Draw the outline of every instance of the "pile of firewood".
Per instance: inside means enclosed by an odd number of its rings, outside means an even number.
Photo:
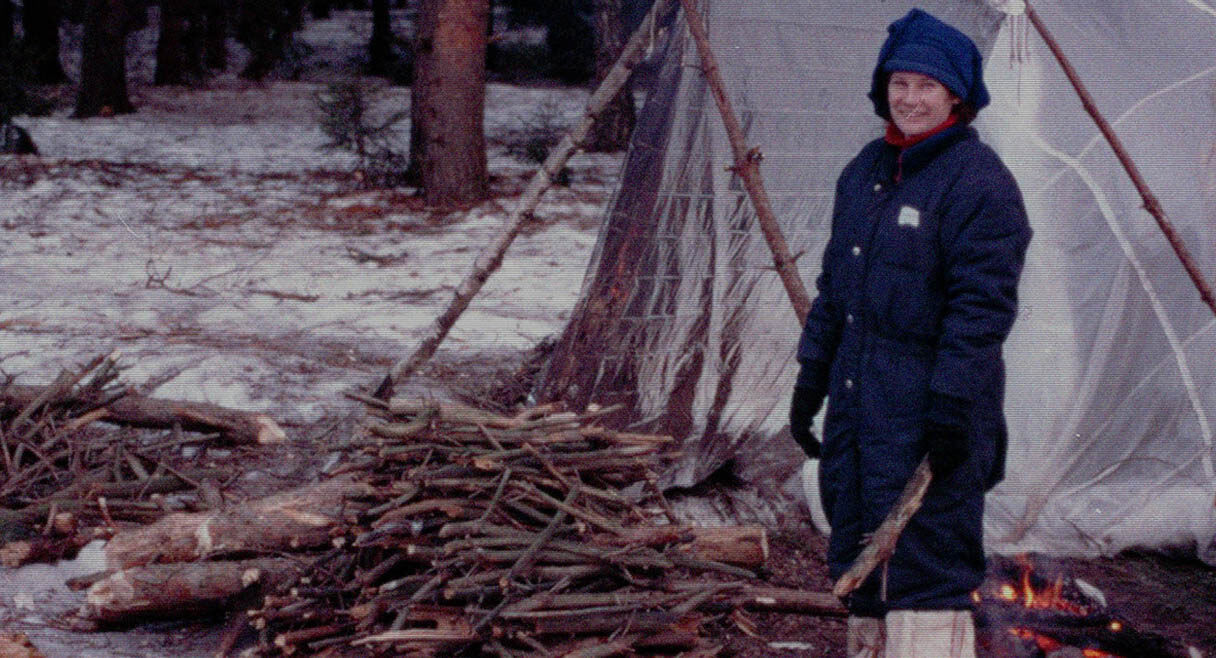
[[[374,417],[359,445],[361,456],[344,469],[358,473],[378,494],[335,541],[338,547],[317,560],[287,592],[266,597],[264,605],[248,614],[262,634],[262,655],[351,651],[424,656],[489,654],[595,656],[626,652],[707,651],[710,643],[698,631],[707,614],[726,614],[743,607],[837,614],[842,610],[832,597],[760,587],[753,571],[764,563],[768,551],[764,530],[758,527],[692,528],[675,523],[656,484],[656,474],[669,454],[670,438],[611,431],[593,423],[610,408],[577,415],[545,406],[510,418],[454,404],[370,401]]]
[[[247,606],[249,625],[258,632],[249,653],[261,655],[523,655],[602,656],[628,652],[714,655],[713,642],[700,631],[707,620],[741,615],[743,609],[836,615],[845,613],[833,596],[767,587],[755,574],[768,555],[766,532],[760,527],[693,528],[676,523],[655,482],[657,472],[670,457],[670,438],[613,431],[594,424],[610,408],[575,414],[544,406],[510,418],[456,404],[367,401],[373,406],[363,432],[352,439],[353,455],[325,481],[239,507],[204,513],[174,514],[154,524],[117,535],[105,548],[111,573],[91,585],[81,617],[99,623],[142,621],[152,617]]]
[[[217,482],[228,474],[181,463],[181,447],[222,439],[231,443],[277,442],[286,437],[273,420],[263,415],[238,412],[206,404],[161,400],[140,395],[118,380],[121,369],[115,356],[99,356],[81,368],[63,371],[50,385],[0,384],[0,545],[0,563],[9,567],[36,560],[48,561],[71,555],[93,536],[77,530],[88,527],[115,528],[117,521],[150,522],[164,515],[171,505],[162,496],[175,491],[208,488],[218,493]],[[165,430],[154,436],[133,431],[132,426]]]

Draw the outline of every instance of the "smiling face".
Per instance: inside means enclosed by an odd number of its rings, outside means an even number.
[[[930,131],[938,126],[947,119],[954,107],[961,101],[936,79],[920,73],[905,71],[893,71],[890,76],[887,87],[888,102],[893,122],[905,136],[910,137]]]

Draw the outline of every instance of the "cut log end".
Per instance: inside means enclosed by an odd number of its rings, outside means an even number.
[[[256,428],[257,426],[256,439],[257,443],[263,445],[272,445],[284,443],[288,440],[286,432],[273,419],[265,415],[259,414],[253,417]]]

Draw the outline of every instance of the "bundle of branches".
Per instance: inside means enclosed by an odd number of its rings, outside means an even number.
[[[115,519],[145,522],[165,514],[165,505],[151,498],[218,479],[219,473],[172,465],[184,445],[221,438],[256,441],[259,433],[272,439],[283,433],[270,419],[202,404],[158,400],[140,396],[118,381],[120,370],[116,356],[99,356],[77,370],[64,370],[49,386],[7,384],[0,388],[0,452],[3,471],[0,478],[0,542],[10,542],[0,559],[9,566],[36,559],[51,560],[70,554],[91,537],[77,535],[76,528],[87,524],[113,527]],[[172,433],[151,438],[114,425],[167,428]],[[183,436],[183,428],[211,434]]]
[[[532,655],[603,656],[635,652],[683,651],[686,656],[712,651],[698,631],[707,614],[728,613],[740,606],[839,615],[843,611],[831,595],[764,588],[752,572],[767,558],[767,539],[761,527],[699,528],[677,525],[655,483],[655,474],[670,455],[668,437],[617,432],[593,424],[596,417],[615,411],[609,407],[576,414],[544,406],[510,418],[456,404],[371,400],[373,419],[357,443],[362,456],[343,469],[365,479],[379,496],[349,527],[338,548],[324,554],[286,594],[267,596],[261,609],[249,611],[255,627],[261,629],[261,655],[323,652],[329,655]]]

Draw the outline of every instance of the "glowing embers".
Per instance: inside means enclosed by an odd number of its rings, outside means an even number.
[[[1044,559],[1034,563],[1027,556],[1014,559],[994,558],[988,581],[971,595],[977,605],[976,616],[979,643],[983,655],[1004,658],[1049,658],[1080,655],[1086,658],[1148,658],[1152,656],[1177,656],[1177,646],[1160,637],[1136,632],[1114,617],[1106,605],[1103,594],[1093,586],[1061,573],[1050,575]]]

